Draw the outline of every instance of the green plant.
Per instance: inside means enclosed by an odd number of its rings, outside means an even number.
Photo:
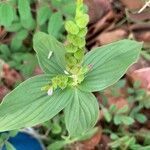
[[[113,141],[114,139],[114,141],[109,143],[108,146],[109,144],[109,148],[110,146],[112,150],[119,150],[117,149],[122,150],[129,150],[127,149],[134,150],[138,150],[136,149],[144,150],[148,150],[150,149],[150,145],[143,144],[143,145],[137,143],[138,141],[136,135],[135,137],[133,133],[133,136],[132,134],[130,135],[126,134],[128,135],[119,136],[115,134],[112,133],[110,136]]]
[[[127,130],[123,127],[122,126],[119,130],[115,131],[115,132],[108,129],[106,129],[103,131],[104,133],[109,135],[111,140],[112,141],[108,143],[108,146],[113,150],[129,150],[127,149],[134,150],[138,149],[143,150],[149,150],[150,146],[150,144],[149,139],[150,141],[149,131],[144,129],[140,129],[137,133],[136,129],[134,132],[134,130],[130,131]]]
[[[19,52],[14,52],[12,53],[11,49],[6,45],[5,44],[1,44],[0,47],[0,58],[4,60],[6,60],[4,61],[8,63],[6,64],[9,64],[11,68],[16,68],[14,69],[19,70],[22,75],[26,78],[27,78],[32,75],[34,71],[36,66],[37,66],[37,60],[34,54],[27,52],[27,53],[24,51],[21,52],[17,51]]]
[[[15,137],[18,133],[18,131],[14,130],[15,131],[5,132],[0,134],[0,149],[3,147],[7,148],[5,149],[8,150],[15,150],[14,146],[7,140],[11,137]]]
[[[134,123],[134,119],[130,116],[129,115],[129,110],[128,106],[125,106],[119,109],[116,109],[118,108],[114,105],[111,105],[108,109],[103,107],[101,104],[101,106],[104,116],[105,120],[110,123],[112,120],[114,124],[117,125],[123,124],[124,125],[132,125]]]
[[[128,98],[129,103],[138,102],[138,103],[141,107],[149,109],[150,107],[150,97],[146,90],[140,87],[141,83],[140,81],[135,81],[133,85],[133,88],[128,88],[128,94],[130,94],[130,96]]]
[[[52,118],[61,111],[63,110],[64,114],[66,127],[69,133],[69,137],[66,138],[74,142],[79,137],[83,137],[87,132],[92,130],[98,118],[99,108],[97,100],[91,92],[102,90],[113,84],[122,77],[130,65],[134,63],[138,58],[142,44],[129,40],[123,40],[98,48],[96,48],[84,55],[85,51],[85,37],[87,30],[86,25],[88,24],[89,18],[85,11],[82,0],[77,1],[76,15],[74,19],[67,21],[65,27],[68,33],[67,40],[68,42],[66,46],[56,40],[53,36],[40,32],[36,33],[34,37],[33,43],[38,59],[39,63],[45,74],[33,77],[21,84],[13,91],[4,98],[2,103],[0,106],[0,131],[11,130],[35,125],[46,121]]]
[[[34,0],[5,0],[0,2],[0,28],[4,28],[5,33],[1,40],[0,45],[0,58],[2,59],[10,65],[10,67],[14,68],[19,71],[26,78],[30,77],[33,73],[37,65],[37,61],[32,50],[32,42],[33,36],[36,31],[42,31],[50,34],[54,36],[58,39],[63,41],[65,36],[64,35],[64,21],[66,18],[70,18],[74,15],[75,11],[75,4],[74,0],[46,0],[42,1]]]

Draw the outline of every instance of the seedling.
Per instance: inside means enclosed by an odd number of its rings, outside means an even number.
[[[0,50],[0,59],[3,59],[10,67],[15,69],[19,71],[24,78],[29,78],[34,72],[35,68],[37,65],[37,61],[32,51],[32,42],[33,36],[36,31],[41,31],[50,34],[63,41],[65,36],[64,35],[64,18],[71,18],[75,12],[75,0],[49,0],[45,1],[21,0],[5,0],[0,2],[0,28],[4,28],[5,35],[1,37]],[[6,41],[10,40],[6,45]],[[9,34],[14,36],[9,37]],[[36,5],[38,7],[32,7]]]
[[[18,134],[18,131],[14,130],[15,131],[1,133],[0,136],[0,149],[1,149],[5,147],[6,149],[7,150],[11,149],[9,150],[15,150],[14,146],[8,141],[9,138],[14,137]]]
[[[128,111],[129,113],[129,109],[128,106],[124,106],[124,107],[119,109],[119,111],[116,106],[117,105],[111,105],[108,109],[104,107],[101,105],[102,110],[104,115],[105,120],[109,123],[113,122],[115,125],[132,125],[134,122],[134,120],[131,116],[130,118]]]
[[[138,102],[139,104],[140,105],[145,108],[149,109],[150,107],[150,97],[146,90],[140,87],[141,83],[140,81],[135,81],[133,85],[133,88],[128,88],[128,94],[130,94],[129,99],[128,97],[128,101],[131,103],[134,102]]]
[[[128,68],[138,59],[142,45],[141,43],[129,40],[123,40],[104,46],[93,49],[85,55],[85,36],[87,32],[87,25],[89,21],[89,17],[85,12],[82,0],[78,0],[77,2],[75,19],[70,20],[66,22],[65,27],[68,33],[67,38],[67,45],[64,45],[56,40],[53,36],[40,32],[35,34],[33,42],[39,63],[45,74],[36,76],[29,79],[22,83],[14,90],[4,98],[2,103],[0,106],[0,131],[13,130],[36,125],[46,121],[52,118],[61,111],[63,110],[67,131],[68,129],[69,139],[80,139],[76,137],[84,137],[84,135],[92,130],[96,123],[99,115],[99,106],[96,98],[91,92],[100,91],[117,82],[125,73]]]

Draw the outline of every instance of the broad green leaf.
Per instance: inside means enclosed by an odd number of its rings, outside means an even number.
[[[35,22],[32,16],[31,11],[30,4],[29,0],[18,0],[18,9],[21,21],[21,23],[24,28],[29,29],[29,30],[34,29],[35,25]]]
[[[57,12],[53,14],[52,15],[49,20],[48,27],[48,33],[57,38],[59,37],[59,33],[63,25],[63,23],[62,16],[60,12]]]
[[[21,128],[26,127],[28,127],[36,125],[46,121],[52,118],[53,117],[65,107],[68,103],[71,97],[71,91],[67,89],[63,90],[58,90],[54,92],[52,96],[48,96],[47,91],[42,91],[41,88],[49,83],[53,75],[42,75],[34,77],[33,77],[27,80],[21,84],[14,90],[4,98],[1,105],[0,106],[0,131],[12,130]]]
[[[53,37],[50,35],[40,32],[39,32],[35,34],[33,41],[34,50],[36,51],[39,63],[44,72],[48,73],[49,74],[56,74],[63,73],[65,69],[65,50],[64,46]]]
[[[98,106],[97,100],[93,94],[92,93],[88,93],[81,91],[78,89],[73,89],[72,94],[73,96],[70,102],[65,109],[65,120],[66,126],[70,136],[73,137],[79,136],[83,135],[88,131],[95,125],[98,118],[99,107]]]
[[[44,6],[40,7],[37,11],[37,23],[40,25],[42,25],[47,21],[51,14],[52,13],[49,7],[47,6]]]
[[[103,90],[104,89],[118,81],[125,73],[130,66],[137,61],[138,57],[140,53],[141,47],[142,49],[142,44],[131,40],[120,40],[122,41],[115,42],[111,44],[97,48],[89,52],[85,57],[84,61],[84,65],[90,65],[91,70],[88,72],[86,77],[84,81],[81,85],[81,88],[86,91],[90,91],[90,92]]]
[[[15,10],[14,9],[12,6],[13,5],[11,5],[7,2],[0,2],[0,25],[6,26],[10,26],[12,23],[14,19]]]

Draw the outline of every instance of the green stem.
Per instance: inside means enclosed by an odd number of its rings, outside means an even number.
[[[81,3],[79,4],[83,3],[83,0],[77,0],[77,3]]]

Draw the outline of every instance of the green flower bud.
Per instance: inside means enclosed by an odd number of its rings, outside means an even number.
[[[80,84],[84,79],[85,78],[83,74],[81,75],[79,75],[78,78],[78,83]]]
[[[64,75],[60,75],[60,78],[62,82],[67,83],[68,81],[68,76]]]
[[[77,64],[77,60],[72,56],[70,56],[69,58],[68,56],[66,63],[67,61],[67,65],[71,67]]]
[[[85,74],[89,71],[89,67],[88,66],[84,66],[83,68],[82,66],[82,73]]]
[[[80,49],[74,53],[74,57],[78,60],[82,60],[84,56],[84,50]]]
[[[84,38],[79,37],[75,37],[73,40],[73,45],[78,46],[76,47],[83,48],[85,46],[86,42]]]
[[[70,33],[73,34],[77,35],[75,34],[78,34],[79,30],[79,27],[72,21],[67,21],[65,25],[65,29]]]
[[[77,17],[76,18],[76,24],[81,28],[85,28],[87,25],[89,21],[89,16],[87,14],[83,14]]]
[[[67,37],[67,39],[69,42],[70,43],[74,44],[73,45],[81,48],[85,46],[86,42],[85,43],[85,38],[83,37],[73,35],[69,34]]]
[[[62,81],[57,85],[62,89],[63,89],[67,87],[68,83],[68,77],[65,75],[59,75],[59,79]]]
[[[87,28],[84,28],[80,30],[78,34],[79,37],[85,37],[88,31]]]
[[[73,74],[77,74],[79,72],[80,68],[80,67],[75,66],[69,71]]]
[[[61,82],[59,85],[59,86],[62,90],[66,88],[67,87],[67,83]]]
[[[67,37],[67,39],[69,43],[73,43],[75,40],[76,36],[71,34],[68,34]]]
[[[69,53],[74,53],[79,49],[77,47],[71,44],[68,44],[66,47],[66,51]]]
[[[52,85],[55,90],[59,85],[61,82],[61,77],[62,76],[58,75],[52,79]]]

